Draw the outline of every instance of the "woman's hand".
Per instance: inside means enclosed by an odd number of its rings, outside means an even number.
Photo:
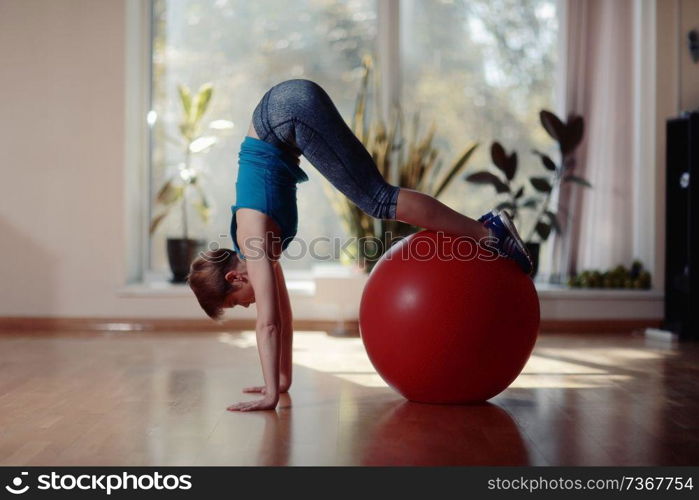
[[[247,387],[242,390],[243,393],[258,393],[264,395],[266,394],[266,386],[253,386],[251,387]],[[283,380],[280,383],[279,392],[282,393],[288,392],[289,388],[289,384],[285,384]]]
[[[264,386],[251,386],[253,387],[248,387],[243,389],[242,392],[245,393],[258,393],[264,395],[266,394],[266,387]]]
[[[262,399],[254,401],[242,402],[236,403],[232,405],[227,408],[228,411],[255,411],[272,410],[276,408],[278,401],[279,397],[269,397],[267,396]]]

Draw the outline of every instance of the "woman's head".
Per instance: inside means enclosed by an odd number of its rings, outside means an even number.
[[[245,262],[239,259],[234,251],[227,249],[220,249],[203,253],[192,263],[187,281],[197,298],[200,305],[207,315],[216,320],[220,319],[223,313],[223,309],[239,305],[246,307],[255,300],[253,290],[248,279]]]

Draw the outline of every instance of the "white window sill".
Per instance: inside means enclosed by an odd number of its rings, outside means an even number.
[[[610,300],[657,300],[662,301],[664,297],[664,293],[660,290],[616,289],[587,288],[572,288],[562,285],[555,285],[547,283],[536,283],[536,288],[540,299],[561,299],[576,300],[580,299],[605,301]]]
[[[318,291],[318,284],[322,281],[322,290],[328,292],[330,288],[337,288],[338,282],[353,283],[347,289],[356,291],[358,286],[363,287],[363,282],[368,278],[365,274],[354,269],[338,265],[322,265],[306,271],[287,271],[285,274],[290,295],[298,297],[314,297]],[[540,299],[599,301],[619,300],[636,301],[663,301],[664,293],[660,290],[592,289],[574,288],[546,283],[536,283],[537,291]],[[186,284],[172,284],[162,275],[151,275],[144,282],[125,285],[117,290],[117,294],[122,297],[180,297],[189,296],[193,293]]]
[[[192,296],[192,292],[187,284],[174,284],[167,281],[149,281],[151,282],[135,283],[129,284],[119,288],[116,293],[121,297],[175,297]],[[290,295],[295,296],[315,296],[315,284],[313,280],[287,280],[287,285]]]

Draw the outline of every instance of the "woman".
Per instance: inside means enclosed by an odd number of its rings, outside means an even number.
[[[241,145],[235,204],[232,208],[231,234],[235,250],[222,249],[205,254],[193,262],[188,280],[201,306],[210,317],[218,319],[225,308],[241,305],[246,308],[255,301],[257,308],[256,333],[265,386],[246,388],[244,392],[262,394],[262,399],[234,404],[227,410],[242,411],[275,409],[281,392],[288,391],[291,383],[292,314],[279,256],[295,236],[297,227],[296,184],[309,179],[298,166],[301,153],[339,190],[367,214],[380,219],[395,219],[420,227],[482,241],[489,237],[501,255],[514,259],[526,274],[531,273],[531,260],[507,213],[488,213],[477,221],[461,215],[430,196],[416,191],[391,185],[381,176],[371,156],[344,121],[327,93],[317,83],[304,79],[282,81],[266,92],[254,111],[248,134]]]

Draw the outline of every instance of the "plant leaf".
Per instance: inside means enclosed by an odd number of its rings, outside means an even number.
[[[196,127],[192,120],[192,116],[194,111],[194,106],[190,88],[186,84],[181,84],[177,87],[183,111],[183,118],[179,125],[179,129],[181,134],[187,142],[191,142],[194,138],[196,134]]]
[[[444,178],[438,185],[433,194],[434,198],[438,198],[441,193],[446,189],[456,175],[464,168],[479,145],[478,143],[475,143],[468,147],[454,165],[453,165]]]
[[[566,135],[565,140],[562,144],[562,154],[567,155],[573,152],[582,140],[584,132],[584,119],[580,115],[570,114],[566,124]]]
[[[509,187],[500,179],[495,175],[489,172],[485,171],[481,171],[469,175],[466,177],[466,181],[478,184],[491,184],[495,188],[497,193],[503,193],[510,192]]]
[[[563,178],[564,183],[565,182],[573,182],[589,188],[593,187],[592,186],[587,180],[581,177],[573,175],[568,175]]]
[[[513,152],[508,158],[507,170],[506,173],[507,179],[511,181],[515,176],[517,168],[518,162],[518,157],[517,152]]]
[[[189,87],[183,84],[179,84],[177,88],[184,113],[185,117],[189,117],[191,112],[191,106],[192,102],[191,93]]]
[[[223,119],[218,119],[210,122],[208,125],[209,128],[220,131],[231,130],[234,128],[234,124],[232,121]]]
[[[167,210],[155,216],[152,220],[150,225],[149,232],[152,235],[165,217],[169,214],[169,210]]]
[[[498,210],[508,209],[514,212],[516,211],[516,207],[513,203],[508,201],[504,201],[496,205],[495,209]]]
[[[499,142],[496,141],[491,144],[491,158],[495,166],[502,170],[506,162],[507,155],[503,147]]]
[[[201,136],[196,139],[190,143],[189,148],[190,152],[195,153],[200,153],[206,151],[212,147],[218,141],[217,137],[213,136]]]
[[[536,198],[532,197],[530,197],[525,200],[518,206],[521,208],[529,208],[533,209],[536,208],[540,200]]]
[[[565,134],[565,126],[559,118],[553,113],[543,109],[540,113],[540,120],[542,125],[549,135],[560,144],[563,139]]]
[[[536,150],[532,150],[532,152],[540,157],[543,165],[547,170],[551,171],[555,171],[557,168],[555,164],[551,158],[547,155],[543,153]]]
[[[537,222],[536,227],[536,231],[542,241],[546,241],[548,238],[550,234],[551,230],[551,225],[543,222]]]
[[[157,202],[166,206],[170,205],[178,201],[181,197],[183,193],[183,186],[176,186],[173,182],[171,178],[163,185],[155,197]]]
[[[545,210],[544,214],[545,213],[549,220],[550,224],[552,228],[556,233],[560,234],[562,231],[559,221],[557,217],[557,214],[549,210]]]
[[[492,143],[491,148],[491,158],[494,164],[499,170],[503,172],[508,180],[512,180],[515,176],[517,165],[517,154],[514,152],[508,156],[503,147],[498,141]]]
[[[553,189],[547,178],[543,177],[531,177],[530,182],[535,189],[540,192],[549,192]]]
[[[210,209],[205,201],[199,200],[194,205],[196,210],[202,220],[206,224],[208,224],[210,217]]]
[[[189,122],[186,121],[179,124],[179,128],[180,132],[185,139],[186,141],[191,142],[194,132]]]
[[[204,83],[199,89],[193,101],[192,107],[191,122],[196,125],[198,124],[204,115],[209,105],[213,91],[213,85],[210,83]]]

